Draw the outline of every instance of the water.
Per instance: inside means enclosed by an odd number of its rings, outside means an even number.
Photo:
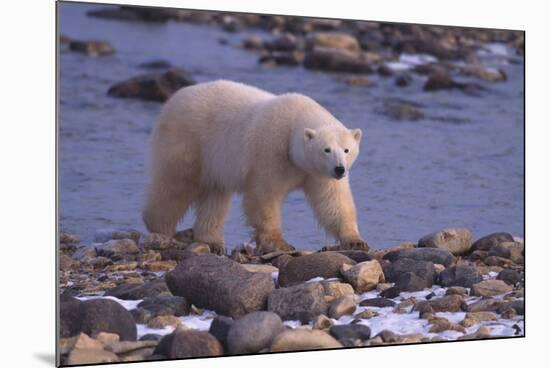
[[[162,59],[183,67],[199,82],[223,78],[252,84],[275,93],[294,91],[309,95],[325,106],[349,128],[361,128],[364,132],[360,156],[352,169],[350,178],[358,213],[359,227],[364,238],[375,248],[391,247],[405,241],[415,241],[425,234],[447,227],[468,227],[477,238],[498,230],[524,237],[523,216],[524,197],[523,63],[506,63],[496,55],[507,51],[500,45],[489,47],[485,53],[486,64],[503,68],[509,77],[505,83],[483,83],[487,90],[474,97],[455,90],[428,93],[421,90],[424,79],[415,75],[412,85],[405,88],[394,87],[392,78],[368,76],[376,84],[371,87],[348,86],[344,82],[346,76],[306,70],[300,67],[266,67],[258,64],[256,54],[238,48],[243,38],[252,33],[268,36],[259,31],[227,33],[214,26],[180,23],[152,24],[99,19],[85,16],[85,12],[98,5],[61,3],[59,16],[60,33],[76,39],[97,39],[110,41],[117,52],[111,56],[91,57],[69,52],[60,53],[59,173],[60,227],[62,231],[78,233],[85,242],[90,242],[96,229],[130,227],[145,231],[140,214],[144,196],[149,135],[161,104],[136,100],[111,98],[105,94],[111,84],[144,72],[136,66],[147,61]],[[283,206],[283,232],[289,242],[302,249],[312,249],[331,242],[314,221],[312,212],[301,193],[292,193]],[[249,240],[250,229],[245,227],[239,197],[235,196],[225,227],[225,238],[228,248]],[[383,114],[385,103],[397,100],[406,100],[419,104],[427,117],[416,121],[395,121]],[[193,218],[190,213],[181,225],[181,229],[190,227]],[[228,40],[230,45],[224,46],[219,43],[220,37]]]

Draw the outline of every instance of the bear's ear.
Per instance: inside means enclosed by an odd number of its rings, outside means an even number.
[[[357,142],[361,141],[362,133],[361,129],[357,128],[358,129],[354,129],[350,130],[353,136],[356,141]]]
[[[304,138],[305,142],[308,142],[315,137],[316,133],[316,131],[312,129],[308,128],[305,128],[304,134]]]

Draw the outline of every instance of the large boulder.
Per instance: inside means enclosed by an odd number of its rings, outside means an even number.
[[[235,317],[241,316],[253,311],[265,309],[268,295],[276,287],[270,274],[259,272],[250,272],[243,268],[240,264],[229,259],[211,254],[186,258],[172,271],[166,275],[166,282],[171,292],[175,295],[182,296],[196,306],[213,310],[220,314]]]
[[[480,250],[483,251],[489,251],[494,247],[501,243],[508,242],[514,242],[514,238],[511,234],[503,232],[499,232],[497,233],[493,233],[483,237],[479,239],[472,244],[472,251]]]
[[[107,93],[110,96],[124,98],[137,98],[145,100],[149,100],[162,102],[166,100],[179,89],[185,87],[195,84],[194,81],[184,74],[183,70],[178,68],[174,68],[161,73],[140,75],[121,82],[117,83],[110,87]]]
[[[228,352],[231,354],[248,354],[260,352],[261,350],[269,348],[275,336],[284,331],[285,328],[280,317],[276,313],[265,311],[257,311],[248,314],[238,319],[234,322],[227,335],[227,340]]]
[[[441,264],[447,267],[451,265],[454,259],[452,253],[447,250],[435,248],[413,248],[411,249],[403,249],[389,252],[384,255],[383,259],[389,260],[390,262],[394,262],[400,259],[409,258],[418,261],[426,261],[431,262],[435,264]]]
[[[135,341],[137,337],[137,330],[135,321],[131,313],[118,303],[110,299],[93,299],[82,302],[83,315],[82,324],[82,331],[90,336],[103,332],[117,333],[121,340],[126,341]]]
[[[270,351],[274,352],[297,351],[319,349],[326,349],[343,347],[341,343],[324,331],[313,329],[315,330],[296,329],[292,330],[287,330],[276,336],[271,345]]]
[[[287,262],[279,271],[278,282],[280,286],[287,286],[303,282],[317,277],[328,278],[340,277],[340,267],[344,264],[355,265],[356,262],[345,256],[336,252],[320,252],[298,257],[296,257]]]
[[[448,228],[422,237],[418,242],[418,247],[437,248],[446,250],[450,252],[454,255],[462,255],[468,252],[472,245],[472,236],[470,230],[463,228]]]
[[[439,275],[439,283],[443,286],[447,287],[452,286],[459,286],[467,288],[471,288],[473,284],[480,282],[484,279],[481,274],[474,266],[453,266],[442,271]]]
[[[328,307],[325,301],[324,295],[324,288],[322,284],[318,282],[312,282],[296,285],[291,287],[276,289],[269,294],[268,301],[268,310],[275,312],[284,320],[299,320],[303,323],[307,323],[320,314],[327,314]]]

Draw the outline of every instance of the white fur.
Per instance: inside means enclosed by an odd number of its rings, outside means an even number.
[[[178,223],[190,206],[195,206],[197,216],[193,228],[195,240],[223,246],[223,223],[229,207],[231,193],[243,192],[243,204],[248,224],[254,228],[258,245],[270,243],[276,248],[285,248],[286,242],[282,239],[280,219],[280,206],[289,192],[298,189],[304,190],[320,224],[332,235],[344,243],[361,241],[356,223],[355,209],[347,175],[339,180],[335,179],[335,166],[343,166],[348,173],[359,152],[360,130],[349,130],[321,106],[309,97],[293,93],[278,96],[244,84],[220,80],[181,89],[164,106],[153,132],[151,155],[151,178],[143,217],[149,231],[173,234]]]

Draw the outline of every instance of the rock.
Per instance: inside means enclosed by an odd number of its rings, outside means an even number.
[[[475,333],[471,334],[464,335],[457,338],[459,339],[456,340],[474,340],[491,338],[490,330],[485,326],[481,326]]]
[[[359,44],[356,38],[351,35],[343,33],[338,33],[334,32],[328,33],[323,32],[321,33],[316,33],[310,36],[306,40],[306,48],[309,50],[319,47],[343,50],[352,51],[356,52],[360,50]]]
[[[335,325],[330,328],[329,333],[340,342],[344,346],[348,347],[359,346],[360,343],[365,341],[370,338],[371,331],[369,327],[365,325],[359,324],[349,324],[347,325]]]
[[[426,261],[431,262],[435,264],[441,264],[448,267],[453,263],[454,259],[453,255],[448,251],[443,249],[433,248],[414,248],[410,249],[404,249],[393,251],[391,251],[383,256],[383,259],[393,262],[398,261],[396,260],[407,258],[419,261]]]
[[[268,301],[268,310],[275,312],[284,320],[298,320],[305,324],[320,314],[327,314],[327,305],[324,298],[324,288],[319,282],[312,282],[274,290],[269,294]]]
[[[179,327],[182,323],[180,319],[172,315],[160,315],[150,319],[147,323],[148,328],[158,329],[162,329],[168,326],[175,327]]]
[[[144,62],[139,64],[138,67],[142,68],[143,69],[167,69],[172,68],[172,64],[169,62],[165,60],[151,60],[153,61]]]
[[[106,351],[102,349],[73,349],[70,353],[66,361],[66,365],[73,365],[94,364],[109,363],[118,362],[119,360],[116,354]]]
[[[489,256],[484,259],[484,263],[489,266],[492,266],[504,268],[509,268],[516,267],[516,263],[509,259],[503,257],[493,256]]]
[[[67,338],[76,335],[82,331],[82,320],[84,316],[84,312],[82,308],[82,302],[74,297],[65,294],[60,297],[59,311],[60,309],[60,338]]]
[[[352,297],[348,296],[343,296],[333,301],[329,306],[328,315],[331,318],[338,319],[345,315],[350,315],[354,313],[356,309],[357,304]]]
[[[69,271],[69,270],[78,268],[80,266],[80,262],[74,260],[69,256],[65,254],[61,254],[59,257],[59,269],[62,271]]]
[[[273,352],[296,351],[306,350],[338,348],[343,346],[337,340],[327,333],[321,330],[292,329],[294,330],[287,330],[276,336],[271,345],[270,351]]]
[[[75,234],[71,234],[62,232],[60,232],[59,237],[59,242],[65,244],[75,244],[80,242],[80,238],[79,236]]]
[[[370,309],[367,309],[355,315],[356,320],[366,319],[370,319],[371,318],[379,315],[379,313],[374,311]]]
[[[439,275],[439,283],[443,286],[447,287],[452,286],[459,286],[467,288],[471,288],[473,284],[475,284],[483,280],[482,275],[478,272],[476,268],[471,266],[453,266],[442,271]]]
[[[495,233],[483,237],[479,239],[472,244],[472,251],[478,251],[476,250],[487,251],[491,250],[495,246],[501,243],[506,242],[514,242],[514,238],[511,234],[503,232]]]
[[[497,320],[497,315],[493,312],[489,312],[482,311],[478,312],[474,312],[466,313],[465,318],[459,323],[463,326],[466,327],[470,327],[481,322],[486,321]]]
[[[78,260],[82,262],[87,262],[96,257],[97,257],[97,253],[94,246],[84,246],[79,248],[72,254],[73,259]]]
[[[429,278],[421,277],[416,274],[412,272],[408,272],[406,273],[402,273],[397,280],[394,287],[399,290],[399,292],[407,291],[408,292],[418,291],[431,287],[433,283],[433,279]]]
[[[468,305],[467,307],[467,311],[469,312],[492,311],[497,311],[498,308],[507,302],[503,302],[505,301],[494,299],[483,299],[481,300]]]
[[[150,340],[146,340],[144,341],[125,341],[115,342],[105,345],[105,349],[112,352],[116,354],[124,354],[132,352],[136,350],[147,348],[154,348],[158,345],[158,341]]]
[[[375,289],[377,284],[381,282],[385,282],[384,273],[378,261],[374,260],[359,263],[353,266],[344,262],[340,269],[342,275],[353,287],[356,292],[360,293],[369,291]]]
[[[345,256],[349,258],[358,263],[367,261],[371,261],[372,259],[371,255],[366,251],[362,250],[338,250],[340,251],[336,251],[336,252]]]
[[[238,317],[253,311],[265,309],[267,297],[275,287],[271,275],[260,272],[249,272],[239,264],[226,258],[210,254],[185,259],[172,271],[166,275],[166,282],[170,290],[174,295],[183,296],[191,303],[201,308],[206,308],[216,311],[217,313],[233,317]]]
[[[256,311],[248,314],[238,319],[234,322],[227,335],[228,352],[231,354],[248,354],[257,353],[266,348],[269,348],[275,336],[284,331],[285,328],[280,317],[276,314],[272,312],[260,311]]]
[[[183,70],[178,68],[174,68],[159,74],[150,74],[142,75],[117,83],[110,87],[107,93],[110,96],[122,98],[137,98],[145,100],[149,100],[162,102],[166,100],[179,89],[185,87],[195,84],[194,81],[184,74]]]
[[[270,41],[264,43],[264,47],[268,50],[273,51],[295,51],[298,47],[298,41],[296,37],[291,33],[286,33]]]
[[[100,229],[95,231],[94,236],[94,243],[105,243],[111,240],[115,240],[130,239],[137,243],[138,243],[141,236],[141,234],[139,231],[132,229],[119,229],[121,230],[113,229]]]
[[[514,309],[518,315],[524,315],[525,307],[525,301],[526,300],[522,299],[520,300],[516,300],[509,302],[500,304],[497,308],[496,311],[499,313],[503,313],[506,311],[510,309]]]
[[[136,270],[138,266],[138,262],[120,262],[122,263],[118,263],[107,266],[104,270],[107,272],[112,272],[131,271]]]
[[[96,340],[91,338],[86,334],[84,333],[79,333],[81,334],[77,335],[74,341],[73,349],[91,349],[102,350],[103,348],[103,344]]]
[[[143,262],[142,265],[147,271],[154,272],[167,272],[171,271],[177,266],[177,262],[173,260],[166,260],[164,261],[159,261]]]
[[[489,68],[484,67],[481,65],[470,65],[462,68],[462,73],[467,76],[470,76],[487,81],[494,82],[499,81],[503,81],[507,80],[507,76],[505,72],[501,69]]]
[[[366,299],[360,302],[359,304],[360,306],[375,307],[381,308],[388,307],[394,307],[396,304],[393,300],[385,298],[377,297],[379,298],[372,298]]]
[[[489,250],[488,255],[489,257],[494,256],[505,258],[509,259],[516,263],[523,263],[524,259],[523,257],[524,245],[520,243],[516,242],[501,242]]]
[[[464,333],[465,331],[464,327],[451,322],[445,318],[439,317],[433,317],[428,320],[431,325],[432,325],[430,329],[429,328],[429,333],[440,333],[444,331],[451,330],[452,330]]]
[[[273,259],[271,263],[272,263],[273,266],[278,268],[279,270],[285,266],[288,262],[294,258],[294,257],[291,256],[287,254],[283,254]]]
[[[412,81],[412,76],[409,74],[401,74],[397,76],[395,80],[395,85],[399,87],[405,87],[409,85]]]
[[[461,296],[455,295],[450,295],[435,299],[424,301],[419,301],[415,306],[413,310],[418,311],[422,314],[424,312],[429,308],[435,312],[457,312],[461,311],[466,308],[466,304]]]
[[[169,295],[170,292],[164,280],[160,279],[141,284],[122,284],[114,288],[107,290],[104,295],[116,297],[116,298],[126,300],[137,300],[155,297],[162,295]]]
[[[232,318],[224,316],[216,316],[213,320],[211,324],[209,329],[209,333],[213,335],[222,345],[226,349],[228,348],[227,341],[227,336],[230,330],[234,323],[234,321]]]
[[[190,251],[186,249],[182,249],[168,248],[170,249],[165,249],[160,251],[161,258],[163,261],[172,260],[177,261],[175,262],[180,262],[187,258],[192,257],[197,255],[195,254]]]
[[[447,250],[454,255],[462,255],[470,250],[472,243],[472,235],[468,229],[460,228],[455,229],[449,228],[425,236],[418,241],[418,247],[437,248]]]
[[[96,251],[99,256],[103,256],[110,257],[114,254],[136,254],[140,252],[135,241],[131,239],[118,239],[116,240],[110,240],[103,244],[96,247]]]
[[[515,285],[520,282],[522,278],[521,277],[520,273],[514,270],[508,269],[503,269],[497,276],[497,280],[501,280],[508,284],[509,285]]]
[[[426,287],[431,287],[436,276],[434,266],[432,262],[422,261],[418,261],[408,258],[403,258],[397,260],[384,268],[385,279],[390,282],[397,282],[402,275],[411,272],[415,274],[421,279],[425,280]]]
[[[193,236],[193,232],[192,228],[191,228],[183,230],[179,231],[178,231],[174,234],[173,239],[181,243],[192,243],[194,238]],[[155,234],[158,236],[164,236],[166,235],[160,234]],[[166,237],[165,240],[163,241],[166,241]]]
[[[172,339],[169,358],[173,359],[190,358],[214,356],[219,356],[223,354],[223,347],[217,339],[209,333],[204,331],[190,330],[176,330]]]
[[[432,72],[430,76],[424,85],[423,89],[426,91],[435,91],[445,89],[450,89],[455,88],[459,85],[453,80],[452,80],[449,74],[446,70],[442,69],[437,69]]]
[[[471,290],[471,295],[476,296],[491,297],[502,294],[512,291],[513,287],[500,280],[485,280],[472,285]]]
[[[243,46],[245,49],[254,50],[260,50],[264,48],[263,41],[261,37],[253,35],[246,37],[243,42]]]
[[[393,69],[391,69],[388,65],[384,64],[383,64],[379,66],[377,70],[378,74],[384,77],[388,77],[393,75],[394,73]]]
[[[119,335],[114,333],[100,332],[95,337],[96,340],[104,346],[112,344],[117,343],[121,340],[120,339]]]
[[[83,315],[82,314],[81,331],[89,335],[93,336],[101,332],[107,332],[119,334],[121,340],[135,341],[137,337],[136,323],[131,313],[115,301],[108,299],[93,299],[82,302],[81,306]]]
[[[385,114],[393,119],[398,120],[417,120],[422,118],[426,115],[421,111],[414,105],[409,103],[386,103],[384,109]]]
[[[346,79],[346,84],[353,86],[368,86],[372,84],[372,83],[369,78],[365,76],[360,75],[358,76],[351,77]],[[361,260],[360,262],[364,261],[365,260]]]
[[[312,324],[312,328],[315,329],[323,330],[331,327],[333,324],[332,320],[324,314],[320,314],[313,319]]]
[[[185,250],[190,252],[196,255],[199,255],[211,253],[211,249],[209,245],[204,243],[202,243],[194,242],[185,248]]]
[[[445,295],[458,295],[464,297],[468,296],[468,291],[466,288],[458,286],[453,286],[448,288]]]
[[[346,264],[355,265],[354,261],[343,255],[336,252],[321,252],[294,258],[289,261],[283,267],[279,269],[278,283],[282,286],[287,286],[310,280],[311,279],[317,277],[330,278],[339,277],[340,273],[339,271],[342,264]]]
[[[114,49],[110,43],[106,41],[95,40],[79,41],[74,40],[69,42],[69,50],[86,54],[86,55],[91,56],[109,55],[114,53]]]
[[[324,286],[325,300],[328,304],[329,303],[343,296],[353,296],[354,292],[353,288],[350,284],[344,283],[337,281],[329,281],[325,280],[320,282]]]
[[[271,275],[274,272],[279,272],[278,268],[268,264],[242,264],[242,268],[243,266],[247,271],[252,272],[257,272],[266,273]]]
[[[362,54],[345,50],[323,48],[317,47],[311,51],[307,52],[303,64],[306,69],[315,69],[333,72],[360,73],[371,73],[373,70],[371,64]]]
[[[151,313],[153,317],[158,316],[164,315],[183,316],[189,314],[190,308],[190,304],[185,298],[178,296],[174,296],[162,295],[164,296],[151,297],[145,298],[142,302],[137,305],[138,308],[142,308],[147,310]]]

